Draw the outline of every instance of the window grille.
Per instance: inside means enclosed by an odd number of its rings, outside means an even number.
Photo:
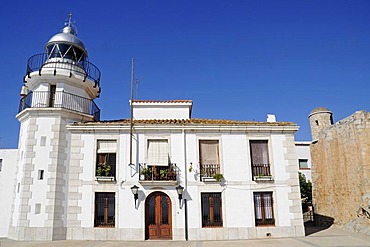
[[[95,195],[95,217],[94,226],[97,227],[115,227],[115,193],[108,192],[106,193],[100,192],[96,192]]]
[[[221,227],[223,226],[222,219],[222,206],[221,193],[201,193],[202,221],[202,227]]]

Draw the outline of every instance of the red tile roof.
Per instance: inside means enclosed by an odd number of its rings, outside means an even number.
[[[133,100],[134,103],[192,103],[192,100]]]
[[[223,126],[230,125],[236,125],[240,126],[247,125],[252,125],[256,126],[260,125],[269,126],[296,126],[296,124],[292,122],[262,122],[250,121],[228,120],[201,119],[194,118],[190,119],[150,119],[134,120],[134,125],[143,125],[147,124],[156,125],[225,125]],[[109,120],[97,122],[83,122],[75,123],[72,125],[101,125],[108,124],[108,125],[112,124],[129,125],[130,123],[130,119],[122,119],[120,120]]]

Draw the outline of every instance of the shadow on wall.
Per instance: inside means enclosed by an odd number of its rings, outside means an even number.
[[[315,214],[314,217],[314,221],[308,221],[304,223],[305,229],[305,236],[307,236],[320,231],[327,229],[333,224],[334,220],[334,218],[318,214]]]

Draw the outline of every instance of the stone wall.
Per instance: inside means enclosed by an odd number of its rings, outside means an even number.
[[[332,218],[336,224],[343,226],[347,224],[353,224],[353,220],[358,219],[357,212],[359,207],[368,207],[370,204],[370,197],[368,196],[370,192],[370,112],[358,111],[352,115],[334,124],[320,130],[318,134],[318,139],[311,144],[313,195],[313,201],[316,213],[323,219],[328,219]],[[365,225],[370,226],[370,219],[367,219]]]

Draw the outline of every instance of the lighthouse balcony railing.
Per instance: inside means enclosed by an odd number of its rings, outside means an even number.
[[[19,111],[20,112],[28,108],[61,108],[93,116],[96,121],[100,121],[100,109],[93,100],[76,95],[67,92],[61,91],[53,92],[43,91],[38,92],[30,92],[20,100]]]
[[[86,79],[86,78],[94,82],[95,82],[95,86],[100,86],[100,78],[101,74],[99,69],[95,65],[88,61],[84,60],[79,61],[75,61],[69,58],[55,57],[48,57],[47,53],[37,54],[32,56],[28,59],[27,68],[27,76],[30,76],[31,73],[37,71],[41,74],[43,68],[54,69],[54,74],[56,74],[57,70],[61,69],[80,74]]]

